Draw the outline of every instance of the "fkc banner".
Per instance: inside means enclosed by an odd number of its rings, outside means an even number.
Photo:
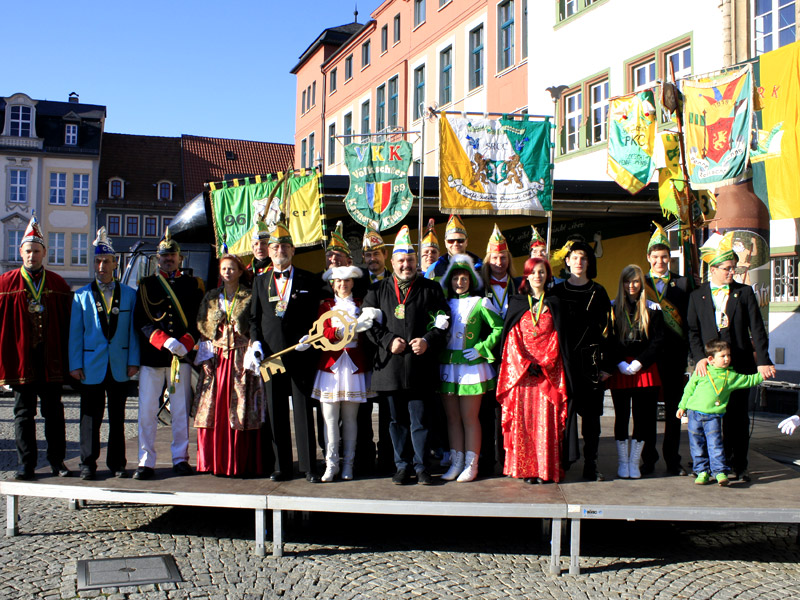
[[[374,227],[378,232],[390,228],[404,219],[412,206],[413,198],[408,185],[408,172],[412,158],[412,144],[406,141],[376,143],[353,143],[345,146],[345,163],[350,175],[350,187],[344,202],[349,213],[355,221],[365,227]]]
[[[746,167],[748,159],[751,129],[753,88],[752,84],[751,67],[747,67],[713,78],[705,77],[684,80],[684,120],[687,155],[687,166],[692,187],[696,189],[710,189],[739,182],[749,177]]]
[[[649,89],[610,99],[608,119],[608,146],[607,173],[615,182],[630,193],[634,195],[648,184],[655,170],[654,155],[656,124],[656,113],[653,90]]]
[[[510,214],[541,215],[552,209],[552,190],[550,180],[550,121],[508,120],[454,118],[452,124],[443,114],[440,120],[440,210],[446,214]]]

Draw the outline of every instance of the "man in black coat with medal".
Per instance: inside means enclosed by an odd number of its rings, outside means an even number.
[[[312,273],[292,266],[295,248],[288,230],[282,222],[274,226],[269,239],[269,254],[274,268],[255,279],[251,304],[250,333],[256,359],[261,360],[279,351],[301,344],[297,351],[308,350],[309,346],[303,343],[317,316],[321,295],[321,280]],[[272,375],[268,387],[267,404],[274,462],[271,480],[276,481],[291,479],[293,471],[291,433],[289,421],[289,397],[291,395],[299,468],[309,482],[318,483],[320,479],[317,473],[312,401],[310,396],[317,365],[316,356],[302,355],[295,351],[281,356],[286,372]]]
[[[431,390],[439,380],[438,352],[446,343],[446,330],[449,325],[449,309],[440,285],[417,274],[417,255],[410,240],[409,227],[403,226],[396,238],[391,261],[394,275],[370,287],[362,306],[380,309],[384,318],[367,331],[367,337],[376,347],[371,384],[372,389],[388,400],[391,415],[390,432],[397,471],[392,478],[393,483],[400,485],[411,483],[414,472],[419,483],[429,485],[432,481],[428,468],[428,434],[425,411]]]

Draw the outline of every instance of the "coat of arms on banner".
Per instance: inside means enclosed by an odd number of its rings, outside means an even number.
[[[413,198],[408,185],[408,172],[412,158],[412,144],[406,141],[376,143],[353,143],[345,146],[345,161],[350,177],[350,188],[344,202],[349,213],[354,220],[365,227],[373,227],[379,231],[390,228],[404,219],[412,206]]]
[[[552,209],[552,191],[550,181],[550,132],[552,125],[547,121],[516,120],[508,118],[498,120],[457,118],[450,121],[443,114],[440,123],[440,210],[445,213],[472,214],[521,214],[540,215]]]

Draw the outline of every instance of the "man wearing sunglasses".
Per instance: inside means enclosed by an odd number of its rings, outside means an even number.
[[[476,255],[467,251],[468,241],[467,231],[462,221],[458,215],[450,215],[445,232],[445,242],[447,254],[443,255],[432,265],[426,270],[425,275],[426,278],[438,281],[446,272],[452,256],[462,254],[466,254],[471,257],[477,271],[482,265],[482,260]]]

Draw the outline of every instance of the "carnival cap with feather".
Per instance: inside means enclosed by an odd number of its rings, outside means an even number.
[[[455,234],[460,234],[467,238],[468,236],[466,228],[460,216],[456,214],[451,214],[447,223],[445,231],[445,240],[451,239],[451,236]]]
[[[701,259],[710,266],[715,266],[723,262],[730,260],[738,262],[738,257],[732,248],[733,244],[733,232],[729,232],[723,235],[715,231],[699,249]]]
[[[343,234],[343,221],[337,221],[335,229],[331,234],[330,243],[328,244],[327,251],[336,251],[344,253],[349,257],[351,256],[351,252]]]
[[[508,251],[507,241],[495,222],[493,231],[488,242],[486,252],[489,253],[498,253]]]
[[[270,244],[285,244],[294,245],[291,235],[287,227],[283,222],[279,221],[273,225],[273,226],[270,230],[270,234],[268,242]]]
[[[532,232],[530,244],[530,248],[538,246],[546,246],[546,242],[545,240],[534,226],[531,226]]]
[[[450,278],[454,270],[463,270],[467,271],[470,277],[474,292],[483,288],[483,280],[476,270],[472,258],[467,254],[459,254],[451,257],[447,268],[440,280],[440,284],[444,290],[446,295],[450,285]]]
[[[40,229],[40,225],[34,213],[32,216],[25,231],[22,239],[20,243],[20,246],[28,242],[35,242],[40,244],[44,247],[45,245],[43,235]]]
[[[366,227],[362,243],[362,250],[369,251],[385,248],[385,243],[382,237],[374,227]]]
[[[416,253],[414,246],[411,241],[409,226],[403,225],[396,236],[393,249],[392,254],[403,253],[409,254]]]
[[[663,245],[669,248],[670,244],[669,239],[665,231],[662,226],[655,222],[653,223],[656,229],[653,233],[648,243],[647,250],[648,255],[652,248],[657,245]]]
[[[115,252],[109,238],[108,239],[107,231],[105,226],[102,226],[97,232],[97,236],[93,243],[95,250],[94,252],[95,256],[106,255],[115,255]]]
[[[428,222],[425,235],[422,240],[421,246],[423,250],[424,249],[430,247],[434,247],[437,251],[441,249],[440,248],[437,236],[435,230],[435,220],[431,217]]]

